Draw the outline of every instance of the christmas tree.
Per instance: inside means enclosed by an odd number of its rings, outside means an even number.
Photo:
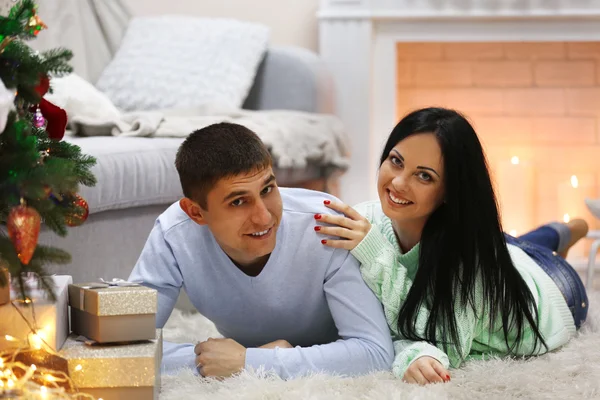
[[[26,300],[29,291],[25,277],[33,275],[50,298],[55,298],[46,275],[47,264],[62,264],[70,262],[70,255],[63,250],[38,244],[38,240],[41,224],[61,236],[67,235],[67,227],[81,224],[88,216],[88,204],[77,193],[79,185],[94,186],[95,179],[90,169],[95,163],[95,158],[82,154],[79,147],[62,140],[66,127],[67,120],[65,111],[43,99],[43,95],[50,90],[51,77],[63,75],[72,72],[68,62],[73,54],[67,49],[55,49],[40,53],[30,48],[25,42],[34,39],[46,26],[37,14],[36,3],[32,0],[20,0],[12,7],[8,16],[0,16],[0,226],[0,268],[7,268],[22,300]],[[8,284],[4,275],[0,273],[0,288]]]

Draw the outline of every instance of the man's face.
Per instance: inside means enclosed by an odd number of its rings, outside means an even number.
[[[248,266],[255,263],[272,252],[276,243],[276,233],[282,217],[282,200],[271,167],[226,178],[219,180],[207,195],[207,209],[201,211],[203,223],[209,227],[219,245],[234,262],[241,266]]]

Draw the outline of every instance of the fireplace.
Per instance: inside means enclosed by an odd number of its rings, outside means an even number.
[[[346,125],[352,140],[352,167],[342,180],[341,198],[352,204],[376,198],[376,177],[377,161],[385,139],[398,119],[407,112],[418,107],[437,105],[454,108],[465,113],[473,123],[485,147],[500,201],[505,230],[518,234],[548,220],[566,220],[575,216],[583,216],[595,230],[600,226],[585,208],[584,197],[600,198],[600,1],[574,0],[559,2],[529,2],[470,0],[439,1],[427,0],[323,0],[319,8],[320,53],[333,73],[336,86],[336,112]],[[584,256],[583,245],[574,251],[574,256]]]

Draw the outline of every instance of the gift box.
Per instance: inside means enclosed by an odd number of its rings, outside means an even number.
[[[123,342],[154,339],[155,335],[157,303],[157,294],[156,290],[133,283],[121,281],[115,284],[111,283],[91,283],[73,284],[69,286],[69,303],[71,307],[71,331],[100,343]]]
[[[158,399],[158,394],[160,390],[160,366],[162,359],[162,333],[161,329],[154,329],[154,340],[137,342],[125,344],[103,344],[95,343],[90,345],[78,340],[77,335],[71,333],[58,355],[67,360],[70,378],[79,391],[106,400],[126,399],[131,400],[139,400]]]
[[[44,342],[54,351],[59,351],[69,334],[68,301],[68,285],[72,283],[72,277],[64,275],[51,276],[56,297],[56,302],[47,299],[45,292],[37,287],[34,281],[27,283],[30,287],[30,296],[29,301],[25,303],[18,299],[18,294],[13,291],[11,295],[13,301],[0,306],[0,352],[20,347],[24,347],[29,343],[33,348],[44,346]],[[37,336],[33,334],[32,328],[37,328]],[[12,339],[8,340],[6,335]]]
[[[0,279],[0,305],[7,304],[10,300],[10,289],[9,274],[7,269],[5,268],[0,267],[0,274],[2,274],[4,279]],[[2,286],[2,282],[6,282],[4,286]]]

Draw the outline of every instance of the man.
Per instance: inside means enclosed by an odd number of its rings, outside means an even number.
[[[272,370],[285,379],[314,372],[353,375],[390,368],[394,356],[391,338],[381,305],[361,278],[358,262],[346,251],[322,246],[314,232],[319,213],[331,212],[322,202],[336,199],[323,193],[299,189],[279,189],[276,184],[269,152],[253,132],[239,125],[222,122],[191,133],[178,150],[176,164],[185,197],[159,216],[130,278],[158,290],[157,327],[163,327],[173,309],[181,288],[185,289],[192,303],[203,315],[212,320],[225,339],[211,339],[197,345],[164,343],[163,369],[169,371],[182,367],[197,368],[202,376],[227,377],[246,368]]]

